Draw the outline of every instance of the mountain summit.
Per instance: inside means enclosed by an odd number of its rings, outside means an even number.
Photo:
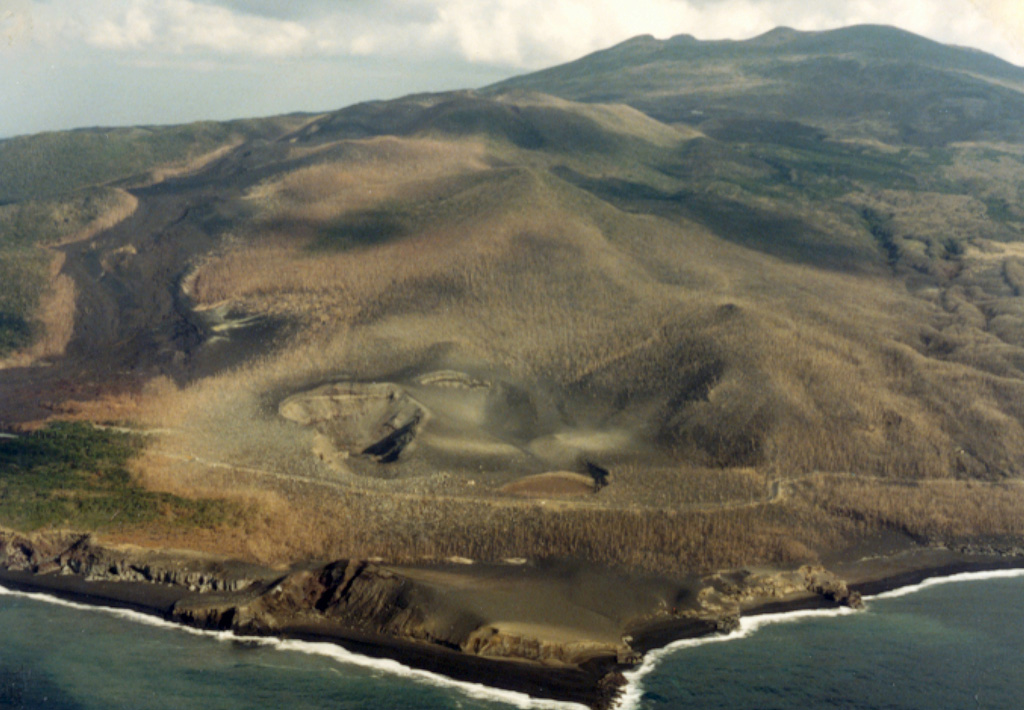
[[[136,478],[165,492],[242,499],[262,513],[219,521],[246,534],[207,536],[276,562],[352,556],[510,558],[558,557],[680,573],[753,563],[809,562],[879,538],[906,544],[1020,544],[1024,444],[1024,71],[978,52],[944,46],[889,27],[856,27],[817,34],[780,29],[744,42],[638,38],[567,64],[489,87],[360,104],[321,115],[174,127],[45,134],[0,142],[0,344],[9,360],[0,374],[0,423],[28,428],[58,416],[124,422],[150,432]],[[186,546],[192,530],[156,517],[146,524]],[[54,508],[52,524],[75,526],[68,508]],[[64,488],[46,501],[74,498]]]
[[[948,46],[887,26],[859,26],[823,32],[801,32],[783,27],[746,41],[700,41],[684,34],[661,42],[649,36],[635,38],[567,64],[506,81],[489,88],[490,93],[524,88],[577,101],[628,104],[664,122],[686,124],[722,132],[739,120],[795,121],[824,130],[837,137],[882,137],[912,145],[943,145],[951,142],[984,139],[1021,140],[1020,116],[1024,110],[1024,70],[976,50]]]

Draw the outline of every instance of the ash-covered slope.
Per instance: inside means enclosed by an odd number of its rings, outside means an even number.
[[[288,488],[288,525],[319,525],[305,534],[249,533],[299,546],[287,555],[580,556],[605,562],[685,569],[760,560],[801,559],[877,528],[944,540],[1020,535],[1014,484],[1024,471],[1024,151],[1019,69],[885,28],[854,28],[830,33],[775,32],[744,44],[641,40],[482,92],[455,92],[364,104],[242,135],[178,173],[116,185],[128,215],[62,246],[61,275],[75,283],[75,316],[64,355],[50,354],[51,368],[0,372],[4,422],[38,419],[41,400],[49,412],[134,421],[164,433],[147,481],[178,491]],[[307,499],[295,491],[310,481],[333,492]],[[2,208],[16,216],[40,203],[21,199]],[[70,379],[93,387],[91,401],[67,387]],[[962,489],[957,479],[987,480],[985,487]],[[45,193],[50,207],[73,194]]]
[[[351,443],[328,427],[315,427],[322,459],[338,464],[339,450],[361,472],[400,478],[453,468],[517,475],[586,466],[756,466],[793,476],[817,470],[900,476],[1015,476],[1021,448],[1019,305],[1013,281],[1023,216],[1013,210],[1022,163],[989,143],[924,148],[843,140],[791,121],[785,135],[727,136],[663,123],[629,107],[577,103],[516,91],[489,97],[472,92],[423,96],[353,107],[315,120],[277,144],[252,147],[216,168],[219,184],[246,185],[247,220],[233,225],[236,240],[197,266],[184,284],[200,307],[229,307],[291,321],[302,345],[346,335],[345,352],[307,387],[368,381],[399,388],[424,413],[399,423],[359,422],[355,429],[379,431],[387,467],[363,466],[358,455],[376,452],[373,442]],[[427,387],[437,372],[455,372],[452,388]],[[401,432],[402,448],[393,448],[388,427]]]

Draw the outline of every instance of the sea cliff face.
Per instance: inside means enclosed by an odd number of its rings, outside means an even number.
[[[288,636],[329,640],[458,676],[554,698],[579,701],[596,708],[608,707],[624,682],[622,672],[640,661],[644,652],[674,638],[734,629],[741,614],[761,608],[860,605],[860,596],[841,579],[821,566],[808,565],[792,570],[731,571],[679,581],[645,577],[597,576],[590,570],[584,580],[555,567],[533,573],[529,568],[437,563],[403,567],[365,560],[342,560],[271,569],[211,555],[104,544],[92,536],[68,532],[19,533],[0,530],[0,582],[105,604],[131,605],[185,625],[240,634]],[[631,602],[609,601],[614,586],[626,584]],[[508,604],[509,593],[520,603]]]
[[[97,543],[91,534],[57,531],[28,534],[0,530],[0,567],[11,571],[31,573],[40,577],[73,575],[89,582],[114,582],[165,585],[184,593],[235,592],[250,588],[265,581],[270,571],[259,567],[199,553],[182,551],[170,552],[149,550],[130,546],[105,546]]]

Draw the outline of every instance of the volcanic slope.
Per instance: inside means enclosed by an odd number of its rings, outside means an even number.
[[[664,122],[694,125],[722,140],[780,143],[815,139],[814,127],[836,137],[927,147],[972,140],[1021,141],[1024,79],[1020,68],[974,49],[943,45],[895,28],[882,26],[855,26],[829,31],[805,33],[782,27],[747,41],[701,41],[685,34],[662,41],[645,35],[563,65],[501,82],[487,92],[527,89],[578,101],[626,103]]]
[[[46,392],[56,413],[109,420],[111,412],[155,432],[135,471],[141,483],[179,493],[240,496],[263,511],[208,545],[267,561],[346,556],[503,558],[557,556],[673,571],[814,559],[869,536],[994,544],[1020,540],[1024,451],[1024,144],[1021,140],[1024,70],[888,29],[866,27],[820,35],[781,30],[743,44],[640,38],[569,65],[482,91],[413,96],[306,118],[233,146],[193,170],[146,187],[121,187],[138,205],[122,222],[63,249],[80,307],[65,355],[51,355],[50,383],[72,375],[91,384],[89,398]],[[16,423],[29,409],[7,404],[2,419]],[[189,533],[167,527],[158,533],[186,545]],[[143,540],[153,530],[126,530],[122,536]],[[16,395],[10,369],[0,375]]]

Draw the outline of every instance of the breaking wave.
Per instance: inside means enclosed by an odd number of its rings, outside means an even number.
[[[575,703],[535,698],[523,693],[492,688],[482,684],[455,680],[439,674],[410,667],[394,660],[374,658],[351,652],[339,645],[327,642],[312,642],[271,637],[237,635],[230,631],[213,631],[197,629],[168,621],[156,616],[133,610],[80,603],[42,593],[16,591],[0,586],[0,596],[15,596],[74,609],[104,613],[136,623],[212,638],[226,642],[242,642],[267,647],[286,652],[296,652],[327,657],[339,663],[409,679],[413,681],[455,690],[473,699],[498,702],[523,710],[588,710],[585,706]]]

